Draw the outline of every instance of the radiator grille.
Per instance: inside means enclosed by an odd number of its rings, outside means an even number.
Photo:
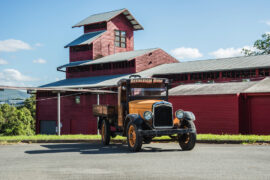
[[[162,106],[158,106],[154,108],[154,125],[155,127],[170,126],[170,127],[173,126],[172,113],[172,107],[164,105],[160,105]]]

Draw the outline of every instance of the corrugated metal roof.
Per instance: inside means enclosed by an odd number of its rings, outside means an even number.
[[[167,74],[173,74],[188,73],[201,72],[220,71],[231,70],[252,69],[259,68],[270,67],[270,55],[259,55],[257,56],[248,56],[236,57],[219,59],[203,60],[192,61],[177,63],[161,65],[148,70],[155,72],[154,73],[155,75],[162,74],[160,75]]]
[[[243,92],[246,93],[253,93],[253,92],[257,93],[262,92],[260,93],[270,92],[270,78],[268,77],[256,83],[255,85],[250,87]]]
[[[75,63],[69,63],[61,66],[56,69],[60,69],[68,67],[83,66],[85,65],[100,64],[114,62],[127,61],[131,60],[137,57],[154,51],[158,49],[159,48],[153,48],[151,49],[147,49],[131,51],[118,53],[107,56],[91,61],[88,61],[90,60],[83,62],[84,61],[79,61],[81,62],[77,64]]]
[[[110,20],[120,14],[123,13],[123,16],[124,14],[129,22],[130,20],[131,25],[133,26],[134,30],[142,30],[143,28],[138,22],[131,14],[128,10],[124,8],[124,9],[117,10],[103,13],[95,14],[92,15],[86,18],[73,26],[71,27],[78,27],[90,24],[92,24],[100,22],[106,22]]]
[[[42,87],[56,87],[75,88],[86,88],[101,87],[105,87],[116,86],[118,81],[122,79],[126,79],[129,78],[130,74],[121,74],[117,75],[114,75],[100,76],[81,78],[76,78],[66,79],[58,81],[41,86]],[[142,72],[136,73],[135,74],[139,75],[142,77],[150,77],[153,75],[142,70]]]
[[[64,47],[66,48],[71,46],[82,45],[90,44],[96,39],[102,35],[105,31],[95,31],[97,32],[92,32],[86,33],[81,36],[73,41]]]
[[[227,94],[248,93],[263,93],[270,92],[270,78],[266,78],[264,79],[259,81],[243,82],[233,82],[223,83],[203,84],[194,84],[180,85],[176,87],[169,90],[169,94],[173,96],[182,95],[206,95],[223,94]]]
[[[57,67],[57,70],[61,70],[63,68],[70,67],[81,66],[85,65],[85,64],[90,62],[94,60],[82,60],[84,61],[79,61],[71,62],[67,64]]]
[[[216,60],[205,60],[208,65],[208,67],[212,67],[210,71],[215,69],[218,65],[216,65],[216,61],[220,61],[221,63],[226,64],[225,59],[229,59],[229,62],[233,63],[238,69],[247,68],[248,65],[250,69],[251,68],[259,67],[261,68],[266,67],[270,67],[270,56],[268,55],[263,55],[259,56],[246,57],[228,58],[224,59]],[[185,62],[183,63],[164,64],[147,70],[137,73],[136,74],[140,75],[143,77],[152,77],[153,75],[160,74],[168,74],[172,73],[173,74],[182,73],[186,72],[184,68],[183,67],[189,68],[189,70],[191,70],[190,64],[188,65],[182,65],[190,62]],[[127,78],[130,76],[128,75],[119,75],[119,77],[112,76],[90,77],[93,78],[106,78],[102,80],[95,84],[95,81],[81,81],[80,83],[80,78],[74,78],[73,81],[78,81],[79,86],[80,87],[96,87],[115,86],[118,81],[122,78]],[[63,86],[67,86],[71,88],[75,88],[78,87],[78,86],[74,86],[73,83],[69,83],[69,79],[65,80],[60,81],[62,82],[57,82],[46,85],[46,87],[50,87],[52,85]],[[198,69],[194,72],[203,72],[202,69],[207,69],[205,68],[199,69],[201,68],[197,65],[196,64],[196,69]],[[217,85],[218,87],[222,87],[222,84],[227,85],[225,86],[230,87],[230,84],[227,83],[221,83],[221,86]],[[98,59],[92,62],[100,63],[99,61],[103,58]],[[252,61],[252,67],[249,63],[245,67],[245,63],[251,62],[249,61]],[[234,67],[226,67],[231,69],[230,70],[234,69]],[[198,61],[200,65],[203,61]],[[267,91],[268,85],[267,86],[264,91]],[[191,64],[196,63],[194,60]],[[236,62],[232,62],[237,60],[240,62]],[[263,83],[259,86],[263,87]],[[248,91],[250,92],[253,90],[251,89]],[[252,89],[258,91],[260,91],[257,89]],[[219,91],[223,93],[222,89]],[[246,82],[243,82],[243,87],[245,83]],[[117,61],[117,59],[111,58]],[[210,64],[213,62],[213,66]],[[234,92],[232,89],[231,93]],[[256,58],[258,58],[258,62],[257,60]],[[223,70],[227,70],[229,69],[225,69]],[[219,83],[214,84],[215,85]],[[121,54],[123,53],[118,53]],[[100,61],[103,62],[105,61]],[[238,68],[241,67],[243,68]],[[252,83],[254,82],[249,82]],[[208,85],[210,84],[205,84]]]
[[[57,87],[68,88],[79,88],[96,87],[111,86],[115,86],[118,81],[119,78],[119,81],[122,77],[126,77],[128,75],[124,74],[120,74],[122,75],[116,75],[100,76],[90,77],[80,78],[76,78],[66,79],[43,85],[39,87],[48,87],[53,88]]]
[[[169,94],[173,96],[180,95],[203,95],[226,94],[249,93],[270,92],[270,78],[266,78],[260,81],[242,82],[215,83],[209,84],[193,84],[181,85],[176,87],[169,90]],[[116,86],[118,81],[122,79],[127,79],[130,75],[123,74],[123,75],[99,76],[95,77],[81,78],[77,78],[67,79],[41,86],[42,87],[51,87],[78,88],[84,88],[111,87]],[[143,71],[136,74],[142,77],[151,77],[153,76],[152,72],[147,71]]]
[[[257,83],[258,82],[253,81],[251,82],[233,82],[223,83],[203,84],[194,84],[180,85],[176,87],[169,90],[169,94],[174,96],[179,95],[200,95],[227,94],[235,94],[243,92],[243,91]]]

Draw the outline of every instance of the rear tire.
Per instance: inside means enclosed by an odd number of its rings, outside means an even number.
[[[102,121],[101,128],[101,141],[103,145],[109,145],[110,141],[110,126],[108,120],[103,119],[105,120]]]
[[[131,152],[137,152],[141,150],[142,144],[142,137],[139,133],[138,131],[139,129],[131,120],[128,124],[127,133],[126,131],[127,139],[128,147]]]
[[[195,147],[196,141],[196,132],[192,132],[193,133],[179,134],[178,137],[179,144],[180,146],[183,151],[187,151],[191,150]],[[184,121],[182,125],[181,124],[181,128],[191,128],[195,130],[196,131],[196,129],[194,123],[191,121]]]

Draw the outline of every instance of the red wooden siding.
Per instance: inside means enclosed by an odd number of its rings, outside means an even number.
[[[143,55],[139,57],[136,57],[136,72],[138,72],[154,67],[162,64],[166,64],[180,62],[168,54],[164,51],[160,49],[159,49],[150,53]]]
[[[130,24],[127,20],[123,15],[119,15],[107,23],[107,31],[100,37],[93,42],[93,58],[95,59],[100,56],[100,55],[105,56],[113,54],[120,52],[130,51],[134,50],[133,30],[132,26]],[[115,30],[127,31],[126,32],[126,48],[116,47],[115,48],[114,42]]]
[[[69,72],[69,69],[66,74],[66,78],[73,78],[86,77],[99,76],[108,75],[125,74],[129,74],[138,72],[157,66],[161,64],[178,62],[177,60],[172,57],[162,50],[160,49],[159,49],[152,52],[135,58],[134,67],[124,67],[120,66],[117,68],[115,68],[115,65],[120,63],[128,63],[126,62],[121,62],[111,63],[111,68],[109,69],[95,70],[94,72],[93,67],[93,65],[83,71],[73,72]],[[133,59],[129,62],[134,61]]]
[[[81,72],[66,72],[66,79],[71,78],[87,77],[98,76],[112,75],[123,74],[128,74],[135,73],[135,67],[130,67],[118,68],[114,68],[113,63],[111,63],[111,67],[110,69],[96,70],[94,72],[92,64],[88,69],[90,69],[89,70]]]
[[[61,97],[61,121],[62,125],[61,132],[63,134],[97,134],[97,118],[93,116],[92,111],[92,105],[97,103],[97,95],[89,94],[85,94],[80,96],[80,104],[75,104],[75,96]],[[47,120],[57,121],[57,99],[50,99],[36,102],[39,109],[37,112],[37,133],[41,132],[40,131],[40,121],[44,120],[49,121]],[[115,105],[117,102],[117,97],[114,95],[107,94],[109,95],[100,95],[100,104],[106,104]],[[45,97],[38,97],[38,100],[48,98],[49,96]],[[66,94],[61,94],[64,95]]]
[[[239,133],[238,108],[238,99],[237,95],[204,95],[200,96],[169,96],[169,100],[173,105],[174,112],[179,109],[188,110],[186,111],[191,111],[195,114],[196,118],[195,124],[197,129],[198,133],[231,134],[235,134]]]
[[[251,134],[265,134],[269,135],[270,133],[270,118],[269,114],[270,108],[270,96],[259,96],[253,95],[255,96],[250,96],[248,97],[248,101],[249,111],[247,113],[249,112],[251,129]]]
[[[92,60],[93,58],[93,51],[91,50],[84,51],[74,52],[71,51],[71,48],[69,48],[70,58],[70,62],[80,61],[85,60]]]

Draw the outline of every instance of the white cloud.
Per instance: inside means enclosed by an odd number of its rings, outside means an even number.
[[[264,33],[270,35],[270,32],[266,32]]]
[[[221,48],[213,52],[209,53],[211,55],[215,57],[216,58],[224,58],[238,56],[244,55],[241,53],[242,49],[243,48],[227,48],[225,49]]]
[[[248,46],[243,46],[245,47],[239,48],[233,48],[235,47],[227,48],[221,48],[215,51],[209,53],[209,55],[213,56],[215,58],[224,58],[233,57],[240,56],[244,56],[243,52],[242,54],[242,49],[245,48],[243,49],[248,49],[254,51],[256,50],[256,48]]]
[[[33,60],[33,63],[45,64],[47,61],[41,58],[35,60]]]
[[[0,65],[8,64],[9,63],[5,60],[0,58]]]
[[[31,48],[32,47],[28,44],[20,40],[10,39],[6,40],[0,41],[0,53],[1,51],[4,52],[14,52],[20,50],[30,50]]]
[[[191,48],[182,47],[178,48],[171,50],[171,54],[177,58],[180,59],[190,59],[199,58],[203,56],[199,51],[197,48]]]
[[[28,82],[37,81],[38,79],[30,77],[30,76],[23,75],[22,73],[15,69],[5,69],[1,72],[0,73],[0,85],[24,85],[24,82]]]
[[[40,43],[36,43],[35,45],[36,47],[40,47],[44,45]]]
[[[264,20],[260,21],[260,22],[265,24],[269,26],[270,26],[270,20]]]

